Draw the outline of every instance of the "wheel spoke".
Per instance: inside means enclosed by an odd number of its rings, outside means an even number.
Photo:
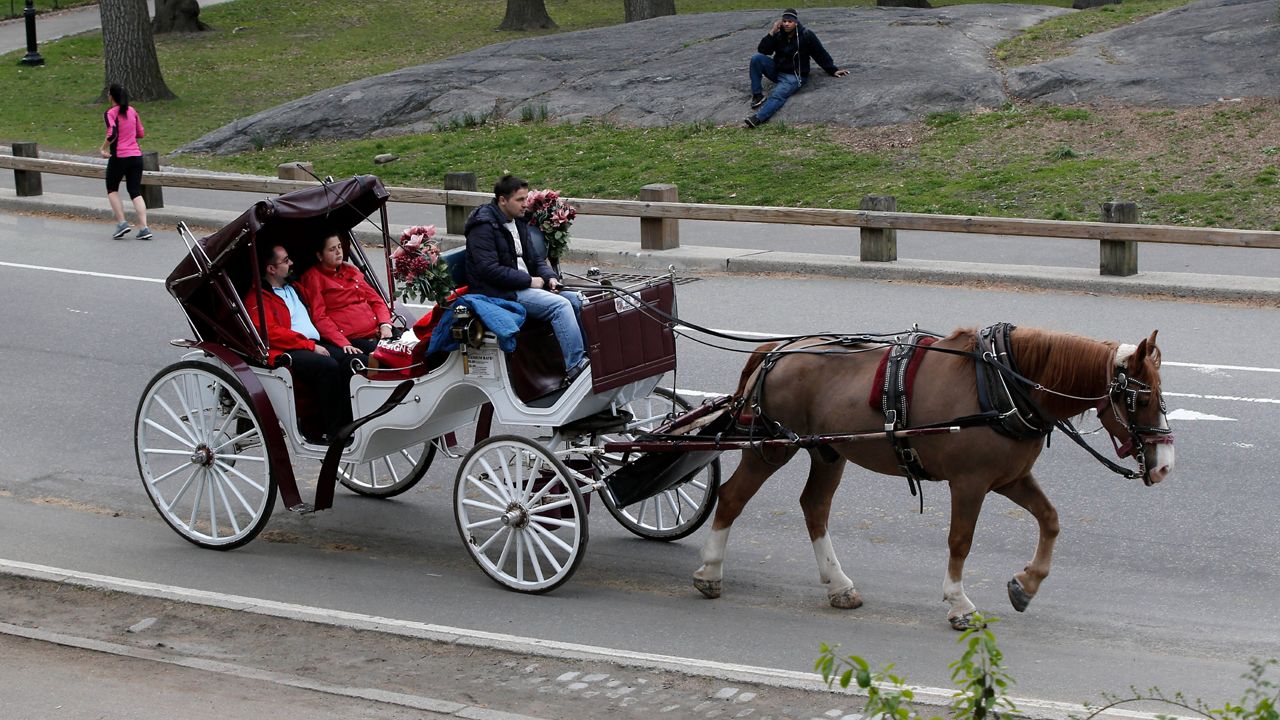
[[[492,505],[478,500],[467,498],[462,501],[463,505],[491,511],[500,514],[505,513],[505,507]]]
[[[501,497],[490,489],[490,483],[487,483],[472,475],[468,475],[466,479],[471,484],[479,489],[504,508],[510,503],[509,499]],[[489,477],[492,478],[493,476],[490,471]]]
[[[491,526],[502,522],[502,517],[499,516],[473,522],[468,522],[464,524],[464,528],[468,531],[478,528]]]
[[[215,479],[211,472],[207,472],[206,477],[205,484],[212,537],[216,539],[219,537],[217,514],[217,506],[215,502],[214,489]]]
[[[543,555],[555,570],[555,574],[559,574],[562,571],[563,567],[539,536],[539,532],[546,534],[554,540],[560,540],[553,535],[549,533],[544,529],[540,528],[535,525],[530,525],[536,531],[530,534],[531,541],[536,544]],[[571,548],[565,547],[566,552],[572,552]]]
[[[226,488],[230,490],[237,499],[246,512],[253,516],[255,512],[254,508],[250,505],[236,486],[225,473],[219,469],[215,471],[221,479]]]
[[[199,438],[204,435],[204,431],[202,418],[198,417],[189,404],[187,398],[191,397],[189,389],[192,379],[191,374],[182,374],[178,379],[181,383],[174,388],[180,404],[191,426],[195,432],[195,437]]]
[[[531,533],[521,533],[529,536],[525,541],[525,548],[527,552],[536,577],[539,583],[545,582],[545,577],[542,570],[541,564],[537,556],[537,549],[531,541],[537,537]]]
[[[244,474],[234,467],[224,462],[220,459],[215,458],[215,464],[224,471],[232,474],[239,478],[244,482],[260,492],[265,493],[266,488]]]
[[[477,547],[477,551],[482,554],[496,539],[502,536],[506,536],[509,542],[511,531],[509,527],[504,526],[500,528],[483,543]]]
[[[494,565],[501,571],[501,568],[505,565],[506,559],[517,535],[514,531],[510,531],[507,535],[501,552],[497,561]]]
[[[538,504],[547,493],[555,486],[563,481],[558,477],[556,477],[546,483],[531,497],[523,502],[531,507]]]
[[[216,487],[225,513],[232,526],[233,532],[238,535],[241,531],[240,525],[230,504],[223,486],[224,478],[220,478],[216,472],[213,477],[213,483]]]
[[[574,521],[566,520],[560,518],[538,515],[531,515],[531,522],[535,522],[543,526],[551,526],[565,528],[576,528],[578,523]]]
[[[194,531],[196,520],[202,500],[205,485],[207,482],[207,472],[205,472],[205,468],[201,467],[199,474],[200,478],[192,507],[187,527]]]
[[[507,492],[507,484],[500,478],[508,473],[505,459],[499,454],[499,458],[503,463],[503,471],[502,475],[494,471],[487,459],[482,457],[479,459],[481,466],[485,468],[485,473],[490,479],[490,484],[501,492],[504,497],[495,499],[504,505],[512,501],[511,495]]]
[[[150,418],[145,418],[144,423],[148,426],[153,428],[167,435],[176,441],[192,450],[197,446],[192,441],[182,437],[171,431]],[[190,454],[189,452],[184,454]]]
[[[181,418],[172,409],[158,393],[153,397],[156,402],[174,422],[176,426],[183,430],[184,434],[186,434],[193,445],[198,443],[198,439],[192,431],[188,423],[183,422]],[[160,427],[157,423],[155,427]]]
[[[251,436],[257,433],[257,429],[255,428],[238,435],[223,442],[212,449],[214,452],[218,452],[229,445],[232,445],[247,437]],[[219,429],[219,434],[222,434],[223,430]]]
[[[171,512],[173,507],[179,502],[189,489],[197,476],[201,470],[201,466],[195,466],[191,474],[169,503],[165,504],[164,512]],[[157,490],[156,497],[162,499],[159,495]]]
[[[534,528],[534,531],[556,543],[562,549],[568,553],[573,553],[573,548],[553,533],[536,522],[531,522],[529,527]]]
[[[149,481],[153,486],[158,483],[174,475],[188,467],[188,463],[182,463],[162,475],[153,478]]]
[[[558,500],[553,502],[532,507],[529,510],[530,515],[540,515],[546,512],[571,505],[572,503],[572,497],[567,495],[564,499]]]
[[[516,553],[515,557],[516,567],[516,577],[519,582],[524,582],[524,563],[525,553],[524,548],[525,544],[523,536],[525,534],[517,531],[514,533],[516,541]]]

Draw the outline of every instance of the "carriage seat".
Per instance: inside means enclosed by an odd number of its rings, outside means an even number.
[[[511,353],[505,353],[505,361],[513,389],[522,402],[529,403],[553,394],[562,388],[565,378],[561,349],[549,322],[527,318],[516,336],[515,350]],[[446,263],[457,288],[467,285],[465,246],[452,249],[440,255],[441,260]]]

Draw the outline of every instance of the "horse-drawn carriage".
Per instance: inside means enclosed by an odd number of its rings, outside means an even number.
[[[384,282],[351,231],[372,216],[378,216],[388,259],[392,249],[385,208],[389,193],[375,176],[363,176],[262,200],[221,230],[198,241],[182,228],[190,252],[167,279],[166,287],[184,309],[195,339],[173,341],[190,352],[152,378],[140,400],[135,424],[136,460],[149,497],[166,522],[184,538],[204,548],[231,549],[252,540],[269,520],[278,494],[289,511],[309,512],[331,508],[336,483],[365,496],[390,497],[410,489],[428,470],[438,452],[452,452],[459,431],[474,424],[476,442],[463,459],[454,484],[453,501],[458,530],[473,559],[497,582],[517,590],[542,593],[570,578],[588,545],[587,513],[592,493],[631,532],[652,539],[675,539],[691,533],[705,521],[713,507],[720,476],[714,454],[641,497],[629,490],[624,507],[604,478],[621,465],[621,455],[602,450],[604,439],[622,439],[655,427],[688,404],[657,384],[676,363],[674,337],[665,317],[674,311],[675,287],[671,277],[657,277],[630,288],[591,288],[581,316],[591,369],[567,384],[550,327],[529,320],[518,334],[515,353],[501,353],[494,336],[475,325],[458,350],[422,358],[390,379],[373,367],[351,375],[348,388],[354,422],[328,445],[309,442],[312,396],[288,367],[271,364],[264,319],[251,317],[243,298],[263,291],[262,254],[280,243],[299,263],[309,257],[308,246],[334,233],[342,238],[347,257],[396,312],[399,324],[412,324],[407,308],[392,302],[394,288],[388,260]],[[320,461],[314,500],[303,501],[293,461]],[[493,421],[543,434],[542,440],[522,435],[489,436]]]
[[[461,429],[475,425],[475,443],[461,460],[452,491],[458,533],[472,558],[495,582],[524,593],[550,591],[572,576],[587,548],[589,499],[593,494],[628,530],[648,539],[683,538],[701,526],[720,502],[693,584],[707,597],[719,597],[728,529],[761,484],[802,448],[811,455],[811,470],[800,500],[829,602],[836,607],[856,608],[862,600],[841,568],[826,532],[831,500],[846,461],[911,480],[946,480],[952,493],[951,555],[943,587],[952,626],[965,627],[975,608],[963,590],[962,571],[983,497],[997,491],[1031,512],[1040,528],[1033,560],[1007,584],[1014,608],[1024,610],[1047,574],[1057,529],[1057,515],[1030,471],[1054,428],[1086,447],[1069,418],[1094,409],[1120,457],[1138,461],[1134,472],[1091,452],[1116,472],[1154,484],[1172,472],[1174,455],[1161,393],[1155,333],[1133,346],[1002,324],[939,335],[924,333],[794,336],[754,349],[735,393],[692,408],[659,380],[676,365],[676,320],[674,278],[656,277],[629,289],[588,283],[581,317],[591,370],[568,381],[550,328],[526,322],[509,354],[480,326],[456,326],[459,350],[419,357],[403,380],[368,369],[352,375],[348,387],[354,420],[325,446],[307,441],[307,394],[287,367],[273,367],[268,346],[241,298],[263,291],[261,251],[283,244],[293,258],[307,258],[306,244],[338,233],[350,260],[390,306],[394,288],[385,203],[389,194],[376,177],[364,176],[263,200],[219,232],[198,241],[183,230],[190,251],[166,282],[186,314],[195,339],[173,341],[190,352],[152,378],[139,403],[135,427],[138,467],[149,497],[166,522],[185,539],[202,547],[232,549],[253,539],[271,516],[277,492],[288,511],[308,512],[330,508],[337,482],[359,494],[388,498],[412,488]],[[386,253],[385,286],[351,231],[377,213]],[[321,462],[313,501],[303,502],[291,458]],[[720,453],[748,449],[726,486],[720,488]],[[490,436],[494,421],[529,433]]]

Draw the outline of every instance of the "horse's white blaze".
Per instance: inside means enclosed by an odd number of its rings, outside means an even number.
[[[1155,445],[1154,461],[1151,466],[1149,474],[1152,484],[1158,483],[1173,472],[1175,461],[1175,446],[1171,443]]]
[[[822,584],[828,588],[828,593],[854,587],[851,579],[843,572],[828,535],[824,535],[813,542],[813,547]]]
[[[730,527],[711,531],[701,551],[701,557],[703,564],[694,574],[695,578],[700,580],[715,581],[721,580],[723,575],[723,562]]]
[[[953,579],[948,576],[944,582],[944,599],[950,606],[949,617],[958,617],[974,612],[976,607],[967,596],[963,588],[963,583],[961,579]]]

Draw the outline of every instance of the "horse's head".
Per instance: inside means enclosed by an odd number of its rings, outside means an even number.
[[[1173,436],[1169,427],[1162,395],[1159,371],[1161,356],[1156,343],[1157,331],[1136,345],[1122,345],[1118,348],[1108,396],[1098,407],[1099,418],[1111,436],[1119,457],[1133,457],[1138,461],[1144,483],[1149,486],[1161,481],[1173,471],[1175,458]]]

